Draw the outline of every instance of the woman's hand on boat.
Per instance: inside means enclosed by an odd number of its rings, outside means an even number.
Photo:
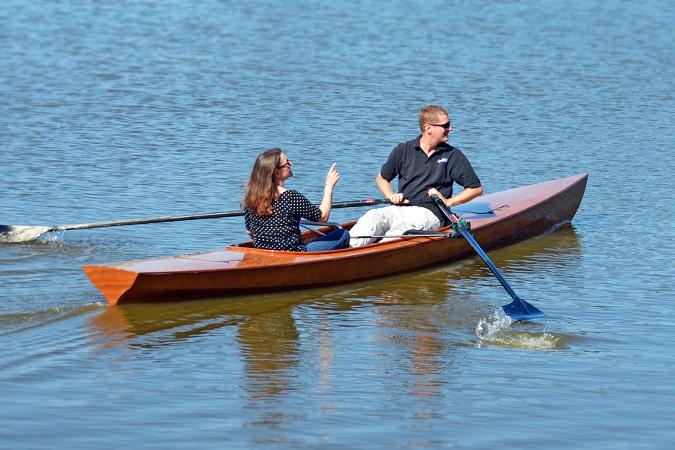
[[[340,176],[340,175],[336,168],[336,163],[333,163],[330,168],[326,176],[326,185],[331,187],[331,188],[335,186],[339,180]]]

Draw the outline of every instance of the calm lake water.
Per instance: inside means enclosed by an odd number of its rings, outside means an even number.
[[[571,226],[489,253],[516,291],[548,314],[532,323],[502,323],[492,314],[510,299],[477,257],[404,276],[327,289],[182,303],[109,307],[81,270],[82,265],[209,250],[246,239],[241,218],[122,227],[51,234],[31,244],[0,244],[0,448],[281,448],[667,449],[675,446],[675,289],[674,164],[675,6],[672,2],[584,1],[330,2],[129,1],[7,1],[0,8],[0,146],[0,224],[53,225],[236,209],[253,159],[263,148],[282,146],[295,164],[291,186],[319,202],[325,172],[334,160],[342,174],[334,201],[356,200],[379,195],[373,179],[392,147],[417,135],[416,112],[424,103],[439,103],[450,109],[455,127],[450,140],[469,156],[489,192],[589,171],[586,196]],[[335,211],[335,221],[359,217],[363,208]]]

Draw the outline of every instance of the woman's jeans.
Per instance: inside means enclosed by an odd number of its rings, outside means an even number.
[[[321,251],[325,251],[350,247],[349,246],[349,241],[350,239],[349,232],[345,229],[338,228],[306,244],[307,251],[312,252]]]

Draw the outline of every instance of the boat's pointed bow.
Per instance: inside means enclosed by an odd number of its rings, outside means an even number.
[[[99,289],[106,299],[111,305],[115,305],[134,284],[138,275],[137,273],[112,267],[100,266],[83,266],[83,270],[93,284]]]

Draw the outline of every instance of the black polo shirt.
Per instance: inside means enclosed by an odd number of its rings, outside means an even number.
[[[481,182],[467,158],[459,149],[445,143],[440,144],[435,152],[428,158],[420,146],[421,135],[415,139],[399,144],[392,152],[380,171],[381,176],[390,182],[398,176],[398,190],[410,201],[410,205],[425,207],[435,214],[444,225],[447,221],[427,192],[431,187],[435,188],[447,198],[452,196],[454,182],[466,188],[476,188],[481,186]]]

